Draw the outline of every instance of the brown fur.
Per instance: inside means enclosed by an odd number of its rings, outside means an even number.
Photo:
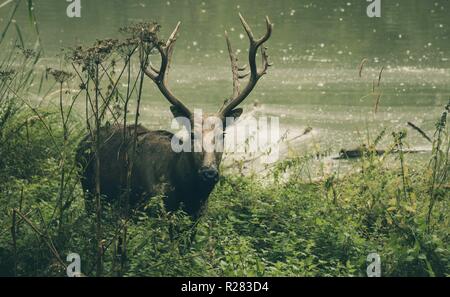
[[[171,149],[171,140],[174,135],[166,131],[151,131],[141,126],[137,126],[137,144],[132,167],[131,178],[130,206],[135,207],[150,197],[160,194],[166,195],[165,204],[167,210],[172,211],[182,207],[190,216],[197,217],[214,187],[216,182],[202,180],[198,173],[200,165],[196,160],[196,153],[183,152],[177,153]],[[134,126],[129,126],[128,131],[130,135],[128,143],[123,143],[123,127],[103,127],[100,131],[100,185],[101,193],[110,202],[119,201],[126,188],[126,163],[124,157],[126,148],[129,156],[133,156],[133,142]],[[95,193],[95,156],[90,134],[81,141],[77,153],[77,161],[82,167],[82,185],[85,192]],[[92,195],[86,195],[87,209],[92,208]]]

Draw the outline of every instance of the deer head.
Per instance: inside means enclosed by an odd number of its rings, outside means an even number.
[[[240,117],[243,111],[241,108],[237,108],[248,96],[252,91],[261,77],[265,75],[268,69],[271,65],[268,60],[268,56],[266,52],[267,48],[262,45],[271,37],[273,26],[268,17],[266,17],[266,32],[262,38],[255,39],[250,27],[240,13],[240,20],[249,38],[249,47],[248,62],[249,72],[241,75],[241,72],[246,70],[248,66],[240,67],[237,64],[237,58],[231,47],[230,41],[226,31],[225,35],[231,62],[233,77],[233,98],[227,99],[217,113],[212,114],[196,115],[173,94],[168,87],[167,82],[167,77],[176,38],[180,25],[180,21],[170,36],[165,43],[158,43],[156,47],[161,57],[161,63],[159,69],[155,67],[150,63],[142,68],[144,72],[156,85],[167,100],[172,104],[171,111],[175,118],[184,118],[188,130],[191,134],[191,143],[193,147],[195,164],[199,175],[204,181],[213,183],[217,182],[219,174],[218,169],[222,156],[223,140],[227,124]],[[259,50],[262,60],[262,64],[261,69],[258,69],[256,57]],[[249,76],[248,82],[242,90],[240,88],[240,80]]]

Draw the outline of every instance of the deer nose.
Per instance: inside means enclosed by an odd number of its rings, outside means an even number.
[[[217,182],[219,177],[219,173],[217,169],[213,167],[202,167],[199,171],[200,176],[202,177],[204,181],[212,181]]]

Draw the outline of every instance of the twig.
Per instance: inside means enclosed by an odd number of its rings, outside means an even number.
[[[47,235],[41,232],[29,219],[17,209],[13,209],[13,214],[16,214],[20,216],[32,229],[45,243],[48,247],[50,251],[61,266],[65,269],[67,269],[67,265],[66,264],[61,258],[58,252],[52,242],[50,237]]]
[[[428,141],[431,143],[432,143],[432,141],[430,137],[421,129],[417,126],[411,122],[407,122],[407,124],[419,133]]]
[[[361,62],[359,66],[359,76],[361,79],[362,75],[362,72],[365,65],[368,61],[365,57]]]

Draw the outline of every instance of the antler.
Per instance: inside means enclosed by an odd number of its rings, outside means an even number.
[[[235,97],[239,95],[240,91],[239,70],[239,68],[237,62],[238,60],[236,55],[232,48],[230,40],[228,36],[228,32],[226,30],[225,32],[225,36],[231,64],[232,75],[233,81],[233,97]],[[245,69],[246,68],[242,69],[245,70]]]
[[[177,34],[181,23],[178,22],[174,30],[164,45],[163,43],[157,43],[156,47],[161,57],[161,62],[160,69],[158,69],[149,63],[150,69],[143,67],[144,73],[152,80],[153,80],[161,92],[171,104],[181,109],[187,116],[191,116],[192,112],[178,99],[177,99],[169,89],[167,85],[167,79],[171,61],[174,46],[176,39]]]
[[[249,53],[249,57],[250,75],[249,82],[241,92],[239,92],[239,79],[247,76],[249,74],[242,75],[238,75],[238,71],[246,69],[237,67],[237,60],[232,50],[227,34],[226,37],[232,66],[233,78],[233,87],[234,91],[233,98],[227,101],[219,111],[220,115],[224,117],[242,102],[243,102],[252,91],[261,77],[266,74],[267,70],[271,65],[268,60],[268,56],[266,52],[267,48],[262,46],[271,36],[273,25],[267,16],[266,21],[267,30],[264,36],[257,40],[255,39],[250,27],[240,13],[239,15],[241,22],[248,36],[250,42]],[[256,54],[261,47],[262,69],[259,72],[256,61]]]

